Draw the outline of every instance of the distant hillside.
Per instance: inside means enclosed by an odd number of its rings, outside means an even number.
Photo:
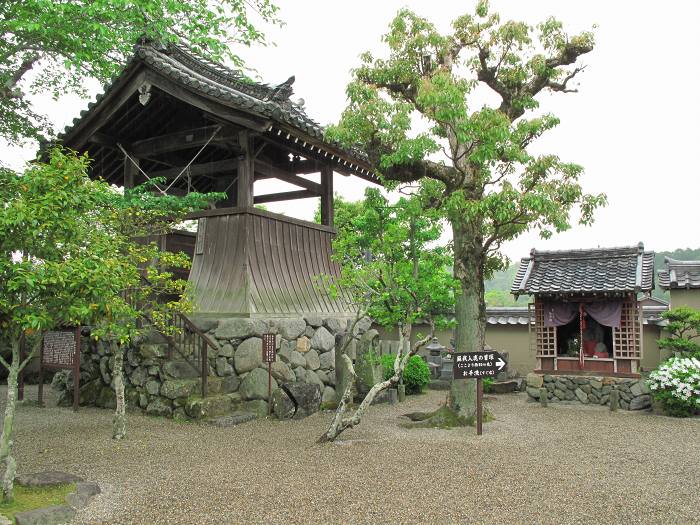
[[[521,296],[517,302],[509,292],[517,271],[518,265],[514,264],[504,271],[498,272],[494,274],[493,278],[485,282],[485,297],[487,306],[523,306],[527,304],[530,298]],[[669,257],[674,259],[687,260],[700,260],[700,248],[694,249],[686,248],[684,249],[678,249],[668,252],[656,252],[655,257],[655,270],[662,268],[664,264],[664,258]],[[668,300],[668,292],[659,289],[657,284],[656,288],[653,292],[653,296],[666,300]]]

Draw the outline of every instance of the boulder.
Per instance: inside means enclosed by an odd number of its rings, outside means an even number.
[[[336,401],[336,393],[335,389],[329,386],[325,386],[321,399],[322,404],[323,403],[331,403]]]
[[[282,388],[278,388],[273,392],[272,399],[272,410],[275,416],[279,419],[290,419],[293,417],[296,410],[296,405],[287,392],[287,391]]]
[[[240,379],[235,375],[230,375],[223,378],[221,386],[221,393],[226,394],[231,393],[237,391],[240,385]]]
[[[189,316],[194,325],[200,330],[205,333],[210,331],[216,329],[219,324],[219,320],[214,318],[193,316]]]
[[[331,370],[335,368],[335,349],[333,349],[329,352],[326,352],[320,355],[320,368],[326,370]]]
[[[305,322],[312,327],[317,328],[323,325],[323,319],[319,316],[314,316],[313,315],[305,317]]]
[[[303,335],[306,329],[306,322],[300,318],[290,318],[288,319],[281,319],[276,322],[279,333],[284,339],[290,340],[294,340]]]
[[[160,382],[159,382],[155,380],[151,380],[146,382],[145,387],[146,390],[149,395],[158,395],[160,390]]]
[[[146,381],[148,377],[148,373],[147,369],[142,367],[137,367],[131,374],[129,378],[132,384],[136,386],[143,386]]]
[[[320,359],[318,354],[315,350],[311,350],[305,354],[306,368],[312,370],[316,370],[320,368]]]
[[[214,332],[215,338],[227,340],[232,339],[244,339],[252,337],[260,337],[269,330],[266,322],[260,319],[238,318],[229,318],[220,320],[217,327]]]
[[[83,482],[84,479],[76,475],[59,471],[42,471],[42,472],[20,475],[16,475],[16,483],[25,487],[47,487],[65,484]]]
[[[324,327],[320,327],[315,333],[310,343],[312,348],[319,350],[321,352],[327,352],[333,349],[335,345],[335,337]]]
[[[640,380],[633,384],[630,389],[630,393],[635,396],[640,396],[644,394],[649,394],[650,392],[645,380]]]
[[[541,387],[544,383],[543,376],[533,373],[528,373],[526,377],[527,386],[536,389]]]
[[[222,395],[210,396],[203,398],[196,396],[189,397],[184,407],[185,413],[190,417],[196,419],[203,419],[220,416],[229,413],[233,406],[235,393],[230,395]]]
[[[114,390],[110,387],[103,387],[100,391],[97,398],[95,403],[98,407],[110,409],[116,409],[116,396]]]
[[[316,385],[319,387],[320,391],[323,391],[325,385],[314,371],[310,370],[306,370],[305,381],[306,383]]]
[[[295,368],[293,371],[297,382],[306,382],[306,369],[300,366],[300,367]]]
[[[256,368],[246,375],[241,384],[239,391],[243,400],[252,400],[256,399],[263,400],[268,400],[268,375],[266,371],[260,368]],[[271,390],[273,391],[278,387],[277,382],[274,378],[271,381]]]
[[[539,389],[534,387],[528,386],[526,389],[527,394],[532,398],[536,400],[539,400],[540,393]]]
[[[167,344],[142,344],[139,348],[139,353],[143,359],[154,359],[165,358],[167,351]]]
[[[301,419],[310,415],[318,411],[321,403],[321,390],[318,385],[313,384],[295,383],[287,383],[282,386],[287,394],[297,407],[293,417],[295,419]]]
[[[336,318],[328,318],[324,320],[324,324],[332,334],[336,334],[345,330],[347,323],[347,321]]]
[[[290,367],[286,364],[279,361],[277,361],[271,364],[271,368],[272,374],[274,378],[281,382],[291,382],[295,380],[295,376]]]
[[[242,342],[235,351],[234,362],[235,369],[238,374],[248,372],[257,368],[263,364],[262,357],[262,339],[257,337],[252,337]]]
[[[163,383],[160,390],[160,395],[169,399],[174,399],[188,396],[196,392],[200,385],[199,380],[189,379],[183,379],[179,380],[168,380]]]
[[[603,386],[602,382],[597,380],[591,379],[589,382],[590,385],[592,389],[597,390],[601,390]]]
[[[234,373],[233,367],[228,361],[227,357],[217,357],[216,362],[216,372],[218,376],[222,377],[230,375]]]
[[[296,344],[296,351],[300,353],[304,353],[308,352],[311,348],[311,339],[306,336],[302,336],[297,339]]]
[[[80,405],[92,405],[96,404],[97,398],[101,391],[102,387],[102,383],[101,379],[97,378],[89,382],[80,385]],[[72,396],[72,388],[70,392]]]
[[[652,400],[651,395],[645,394],[636,397],[631,400],[629,404],[629,410],[640,410],[649,408],[652,404]]]
[[[263,400],[253,400],[249,401],[246,401],[241,404],[241,411],[246,413],[250,413],[254,414],[259,417],[264,417],[268,415],[269,411],[269,407],[267,402]]]
[[[220,357],[232,358],[234,355],[235,348],[229,343],[224,343],[219,350],[218,355]]]
[[[370,329],[372,325],[372,320],[368,317],[364,317],[355,324],[354,335],[358,335],[362,334]],[[353,320],[351,319],[347,321],[348,327],[352,326]]]
[[[200,377],[201,373],[194,365],[189,362],[181,360],[169,361],[163,365],[163,373],[168,377],[174,379],[191,379]]]
[[[75,516],[76,512],[70,505],[61,505],[59,506],[53,506],[45,507],[29,511],[21,512],[15,514],[15,523],[18,525],[44,525],[70,523]]]
[[[588,404],[589,400],[587,395],[581,388],[577,388],[574,392],[575,396],[578,398],[581,403]]]
[[[155,416],[168,417],[172,415],[172,408],[171,403],[167,400],[161,397],[158,397],[151,401],[146,408],[146,414],[151,416]]]
[[[496,381],[490,385],[489,389],[489,393],[497,394],[501,394],[513,392],[517,391],[519,384],[515,381]]]

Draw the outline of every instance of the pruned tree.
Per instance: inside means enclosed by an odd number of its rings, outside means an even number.
[[[480,0],[473,15],[467,14],[454,19],[452,33],[442,34],[427,20],[405,8],[398,12],[383,39],[389,54],[379,59],[366,52],[347,89],[349,103],[338,124],[328,130],[328,135],[344,144],[363,149],[389,189],[422,182],[421,193],[438,209],[451,224],[454,254],[454,276],[461,285],[456,300],[456,350],[460,352],[483,350],[485,325],[484,280],[495,270],[504,268],[507,260],[500,251],[501,244],[533,228],[545,238],[570,227],[570,212],[578,208],[580,224],[590,224],[595,209],[605,203],[605,196],[585,194],[579,183],[583,167],[562,161],[555,154],[537,155],[528,152],[533,142],[560,122],[553,114],[538,112],[537,96],[546,91],[564,93],[575,92],[574,81],[584,68],[578,59],[594,49],[592,32],[569,36],[561,23],[551,17],[534,28],[523,22],[501,20],[500,15],[489,13],[488,3]],[[451,396],[452,407],[467,417],[474,414],[475,381],[454,381]],[[477,87],[488,88],[499,100],[494,106],[469,107],[470,98]],[[414,131],[414,123],[420,123],[422,131]]]
[[[668,323],[665,329],[669,336],[662,338],[657,341],[659,347],[667,350],[682,357],[694,357],[700,359],[700,343],[697,342],[700,337],[700,311],[686,306],[681,306],[664,312],[662,316]]]
[[[224,0],[213,3],[194,0],[169,1],[165,0],[74,0],[65,2],[38,0],[7,0],[0,3],[0,101],[0,136],[12,143],[20,143],[27,139],[40,139],[48,130],[48,120],[33,109],[27,94],[50,93],[55,97],[68,92],[83,94],[85,78],[94,78],[105,83],[122,68],[132,53],[134,44],[141,38],[163,43],[184,43],[206,57],[218,60],[228,60],[238,67],[244,65],[232,46],[266,44],[255,18],[261,23],[279,23],[276,5],[270,0]]]
[[[338,386],[343,389],[335,415],[328,429],[318,441],[332,441],[345,430],[359,424],[364,414],[379,393],[399,383],[409,359],[432,339],[436,325],[447,325],[454,299],[454,282],[448,269],[451,256],[449,248],[436,244],[443,232],[438,215],[423,209],[419,198],[401,198],[394,206],[376,189],[368,189],[360,206],[355,205],[356,214],[340,230],[333,244],[335,260],[341,265],[341,279],[330,284],[332,292],[348,294],[357,308],[356,317],[343,342],[335,351],[340,352],[344,370],[336,371],[339,376],[346,375],[346,380]],[[394,374],[388,379],[374,384],[354,411],[348,414],[352,400],[355,369],[347,351],[356,334],[355,325],[367,316],[382,326],[398,329],[398,349],[393,368]],[[430,333],[421,335],[411,344],[412,327],[418,320],[430,326]]]

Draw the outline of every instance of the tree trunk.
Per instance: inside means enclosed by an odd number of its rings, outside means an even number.
[[[454,251],[454,275],[459,280],[461,289],[456,298],[455,311],[456,324],[455,352],[471,352],[482,351],[484,347],[485,333],[484,272],[484,261],[482,249],[482,235],[478,220],[467,221],[452,220]],[[461,416],[469,418],[476,414],[476,380],[452,380],[450,398],[450,406]]]
[[[118,440],[126,438],[126,425],[127,423],[125,393],[123,375],[123,348],[116,343],[112,343],[111,347],[114,358],[114,364],[113,377],[116,402],[116,406],[113,424],[113,439]]]
[[[8,369],[7,388],[7,399],[2,434],[0,437],[0,461],[4,462],[5,466],[5,471],[2,482],[3,502],[11,502],[13,499],[14,480],[16,472],[16,462],[12,455],[13,438],[14,428],[14,419],[16,410],[18,379],[20,367],[20,342],[18,337],[12,340],[12,360]]]

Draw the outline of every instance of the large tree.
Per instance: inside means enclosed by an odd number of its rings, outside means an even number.
[[[0,129],[0,137],[15,143],[31,138],[41,138],[48,130],[48,121],[33,109],[27,94],[50,93],[56,97],[67,92],[84,93],[84,80],[91,77],[106,82],[122,68],[139,39],[144,38],[167,44],[173,42],[185,43],[204,56],[219,60],[228,59],[240,68],[242,61],[232,46],[248,45],[265,42],[264,36],[252,21],[257,16],[260,22],[277,22],[277,8],[271,0],[223,0],[215,2],[192,0],[8,0],[0,2]]]
[[[489,13],[488,2],[480,1],[473,15],[467,14],[455,19],[451,33],[441,34],[430,21],[404,8],[396,15],[383,39],[389,54],[379,59],[366,52],[347,90],[349,103],[338,125],[329,129],[329,135],[345,144],[362,148],[389,188],[421,181],[431,181],[420,189],[433,206],[441,210],[451,225],[454,251],[454,276],[459,280],[461,289],[456,302],[456,351],[482,351],[485,327],[484,281],[494,270],[503,268],[506,260],[499,250],[503,242],[535,228],[544,238],[570,227],[570,214],[575,208],[580,212],[579,223],[591,223],[594,209],[605,202],[605,196],[584,194],[579,182],[583,167],[560,160],[555,154],[536,155],[529,152],[530,144],[560,122],[555,116],[538,110],[537,95],[544,91],[573,92],[571,82],[584,68],[576,62],[595,46],[590,31],[569,37],[561,23],[551,17],[534,28],[523,22],[501,21],[500,15]],[[452,407],[466,415],[473,414],[474,381],[453,382]],[[470,107],[469,102],[477,88],[487,88],[499,99],[495,106]],[[423,131],[414,131],[418,124]]]

